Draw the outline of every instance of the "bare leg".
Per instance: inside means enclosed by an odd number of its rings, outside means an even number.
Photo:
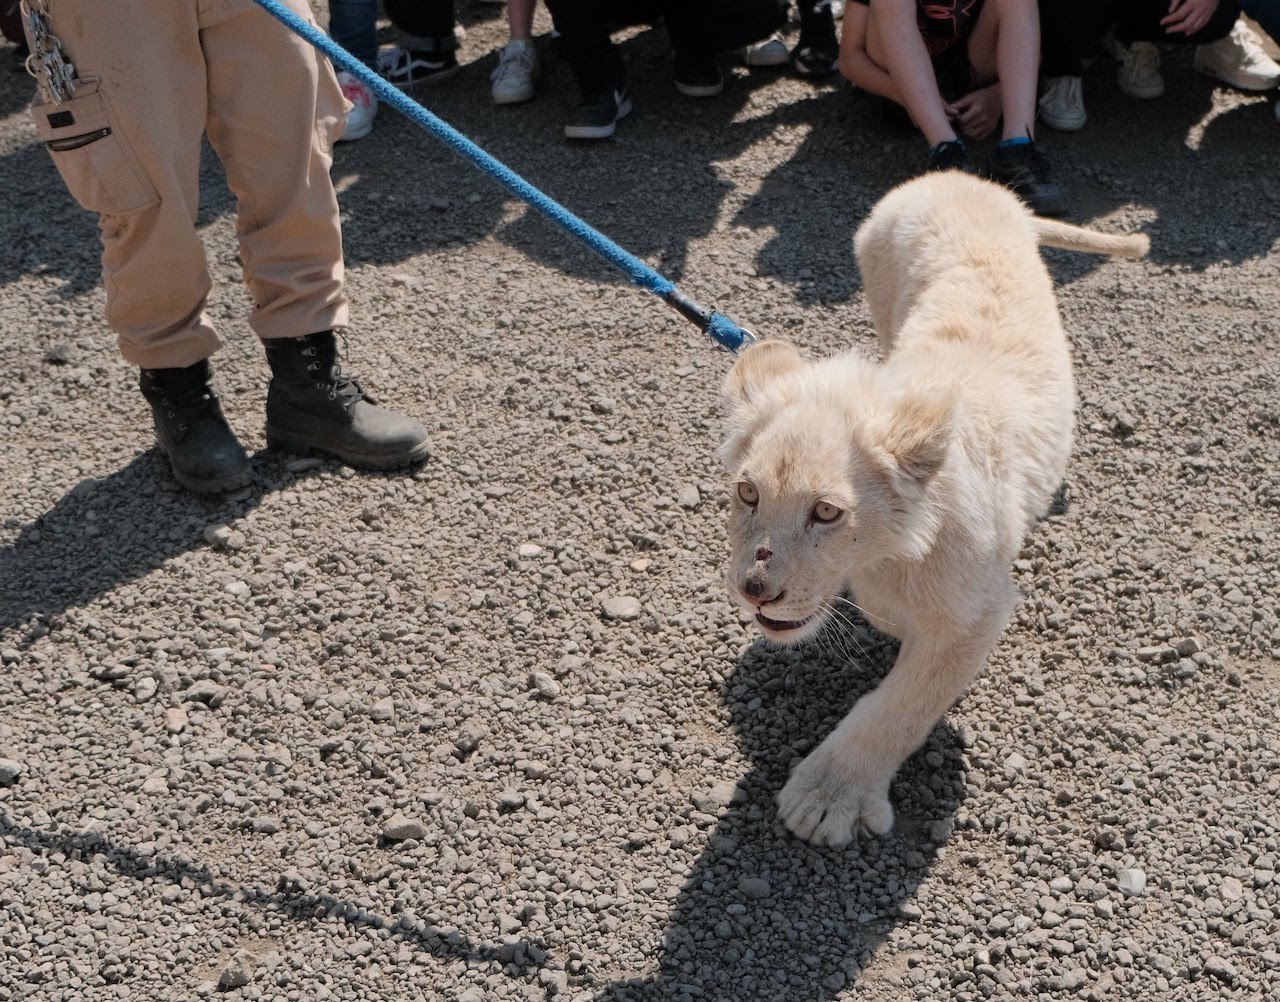
[[[865,57],[880,74],[869,74],[873,86],[867,87],[860,78],[859,84],[902,105],[923,134],[930,147],[957,138],[938,87],[936,76],[917,23],[915,0],[872,0],[865,27]],[[850,9],[860,5],[850,4],[846,9],[846,30]]]
[[[1002,115],[1002,139],[1034,138],[1034,129],[1040,45],[1039,14],[1035,0],[986,0],[968,42],[969,60],[980,80],[998,80]]]
[[[510,40],[515,41],[529,40],[532,36],[532,29],[536,0],[508,0],[507,12]]]

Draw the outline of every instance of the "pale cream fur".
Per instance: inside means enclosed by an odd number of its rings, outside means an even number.
[[[1016,602],[1009,568],[1028,529],[1045,511],[1063,478],[1072,442],[1074,394],[1070,357],[1040,243],[1134,257],[1146,252],[1146,236],[1115,237],[1033,217],[1005,188],[964,174],[943,172],[913,180],[886,194],[860,228],[854,242],[867,300],[885,358],[879,363],[856,351],[810,363],[785,341],[763,341],[738,358],[725,384],[730,426],[722,451],[731,479],[729,588],[736,601],[772,640],[790,645],[814,634],[849,593],[874,627],[902,639],[897,661],[882,685],[859,700],[834,731],[797,767],[779,795],[780,816],[793,833],[819,844],[842,846],[860,829],[886,833],[894,821],[887,790],[898,768],[981,671]]]

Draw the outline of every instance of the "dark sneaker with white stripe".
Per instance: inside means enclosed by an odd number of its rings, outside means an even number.
[[[452,77],[459,71],[460,67],[453,52],[427,52],[407,49],[399,46],[385,46],[377,54],[377,72],[388,82],[402,90],[408,90],[420,84],[436,82]]]
[[[573,119],[564,126],[564,136],[573,139],[605,139],[614,135],[617,123],[633,110],[626,81],[605,81],[584,91],[584,97]]]

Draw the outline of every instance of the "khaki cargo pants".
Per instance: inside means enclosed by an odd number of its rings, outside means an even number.
[[[237,202],[237,233],[245,281],[254,304],[249,325],[261,338],[296,337],[347,324],[339,211],[329,173],[332,145],[345,122],[346,106],[328,61],[250,0],[44,0],[51,27],[82,83],[67,102],[32,107],[37,127],[74,199],[100,217],[107,319],[127,360],[144,368],[183,367],[211,355],[221,344],[205,311],[211,284],[204,248],[196,227],[202,135],[208,134]],[[299,15],[312,19],[307,0],[284,0]]]

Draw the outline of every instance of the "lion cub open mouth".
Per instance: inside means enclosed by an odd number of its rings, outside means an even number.
[[[756,613],[755,621],[767,631],[780,634],[801,629],[815,620],[818,614],[811,615],[800,620],[777,620],[769,618],[762,613]]]
[[[1044,511],[1063,477],[1072,443],[1074,393],[1070,356],[1039,244],[1128,256],[1145,254],[1146,236],[1112,236],[1033,217],[1009,190],[951,171],[913,180],[886,195],[859,229],[854,242],[867,302],[885,356],[880,363],[856,351],[810,363],[785,341],[762,341],[739,356],[725,384],[729,431],[721,453],[730,475],[728,587],[735,603],[775,641],[795,645],[814,633],[850,591],[871,624],[902,639],[896,664],[881,685],[860,700],[834,730],[795,770],[778,797],[781,818],[794,833],[820,844],[845,845],[859,829],[885,833],[894,821],[887,790],[897,769],[980,672],[1016,601],[1009,568],[1029,527]]]

